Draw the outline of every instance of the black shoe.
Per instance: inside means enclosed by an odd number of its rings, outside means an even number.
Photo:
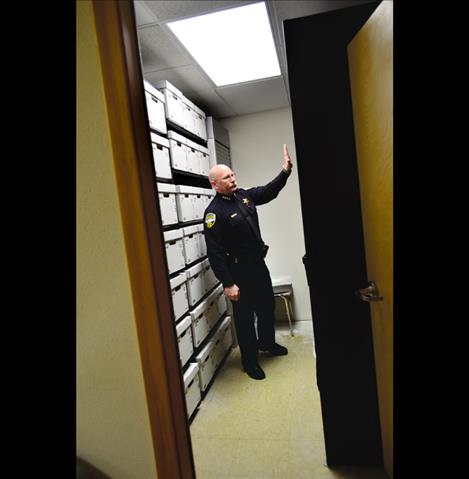
[[[264,379],[266,377],[264,372],[261,367],[257,364],[255,366],[247,368],[245,366],[244,370],[248,375],[250,377],[253,379],[260,380]]]
[[[260,350],[268,352],[270,355],[275,356],[281,356],[286,355],[288,354],[288,350],[287,348],[276,343],[275,342],[273,347],[264,349],[259,347]]]

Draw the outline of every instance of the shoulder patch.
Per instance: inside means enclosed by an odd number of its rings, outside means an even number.
[[[205,217],[205,223],[207,226],[207,228],[212,228],[216,221],[216,214],[214,213],[207,213]]]

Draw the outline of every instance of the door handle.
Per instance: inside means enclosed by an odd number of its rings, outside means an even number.
[[[356,290],[356,294],[361,300],[365,302],[382,301],[383,297],[379,295],[379,292],[376,283],[372,281],[370,281],[368,287],[361,289]]]

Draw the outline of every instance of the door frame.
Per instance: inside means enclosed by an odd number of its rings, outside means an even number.
[[[135,16],[132,0],[93,0],[93,6],[112,146],[113,156],[134,310],[150,425],[157,473],[159,478],[195,479],[195,472],[182,375],[175,373],[181,369],[180,363],[166,259],[157,187],[155,179],[141,68],[139,58]]]

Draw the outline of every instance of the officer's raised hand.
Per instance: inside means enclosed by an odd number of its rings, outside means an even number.
[[[288,152],[287,146],[285,143],[283,147],[284,162],[283,169],[288,173],[290,172],[293,166],[290,156]]]
[[[239,287],[235,284],[231,285],[233,286],[225,287],[224,289],[224,293],[227,298],[232,301],[238,301],[240,297],[240,292]]]

